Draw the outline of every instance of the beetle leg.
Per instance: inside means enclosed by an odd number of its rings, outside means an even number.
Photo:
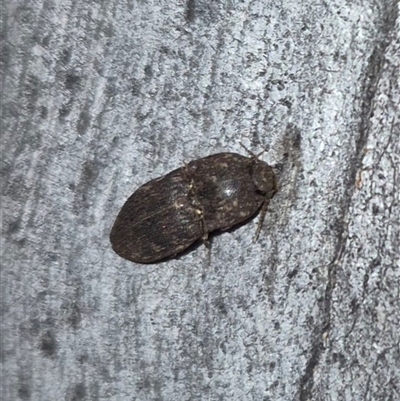
[[[203,232],[203,234],[202,239],[204,236],[204,235],[208,236],[208,233],[206,233],[205,224],[202,210],[198,208],[194,209],[199,217],[199,220],[202,232]]]
[[[266,199],[263,204],[260,211],[259,216],[259,218],[256,231],[253,242],[256,242],[258,239],[265,217],[269,203],[269,200]]]

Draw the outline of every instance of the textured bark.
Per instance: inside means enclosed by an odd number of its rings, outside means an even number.
[[[130,1],[21,2],[8,0],[3,8],[2,174],[3,216],[1,297],[2,378],[2,400],[301,400],[395,400],[400,392],[400,124],[399,112],[400,24],[397,1],[215,1],[160,2]],[[239,141],[256,152],[268,149],[261,158],[276,166],[280,189],[273,199],[257,244],[252,242],[257,220],[213,238],[210,251],[202,245],[171,261],[153,265],[138,265],[115,256],[109,242],[109,231],[122,203],[143,183],[183,165],[187,161],[222,151],[243,153]]]

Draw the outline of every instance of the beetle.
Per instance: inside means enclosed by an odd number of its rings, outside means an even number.
[[[113,250],[120,256],[136,263],[153,263],[179,254],[199,239],[206,240],[209,233],[218,230],[227,230],[247,220],[261,210],[259,223],[256,234],[258,236],[270,200],[277,189],[275,174],[270,166],[253,155],[248,157],[235,153],[219,153],[192,161],[162,177],[149,181],[130,196],[120,211],[111,230],[110,238]]]

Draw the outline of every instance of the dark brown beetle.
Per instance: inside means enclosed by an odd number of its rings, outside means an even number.
[[[220,153],[196,160],[162,177],[153,180],[140,187],[125,203],[115,221],[110,237],[113,249],[121,257],[139,263],[151,263],[176,255],[201,238],[205,240],[210,232],[217,230],[226,230],[248,219],[261,209],[260,221],[256,235],[258,235],[270,199],[276,191],[276,180],[272,168],[255,157],[247,157],[234,153]]]

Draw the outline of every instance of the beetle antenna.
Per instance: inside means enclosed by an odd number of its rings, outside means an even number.
[[[266,151],[264,148],[262,152],[257,155],[256,155],[252,152],[241,142],[239,142],[239,145],[253,158],[257,160],[259,160],[259,157]]]

